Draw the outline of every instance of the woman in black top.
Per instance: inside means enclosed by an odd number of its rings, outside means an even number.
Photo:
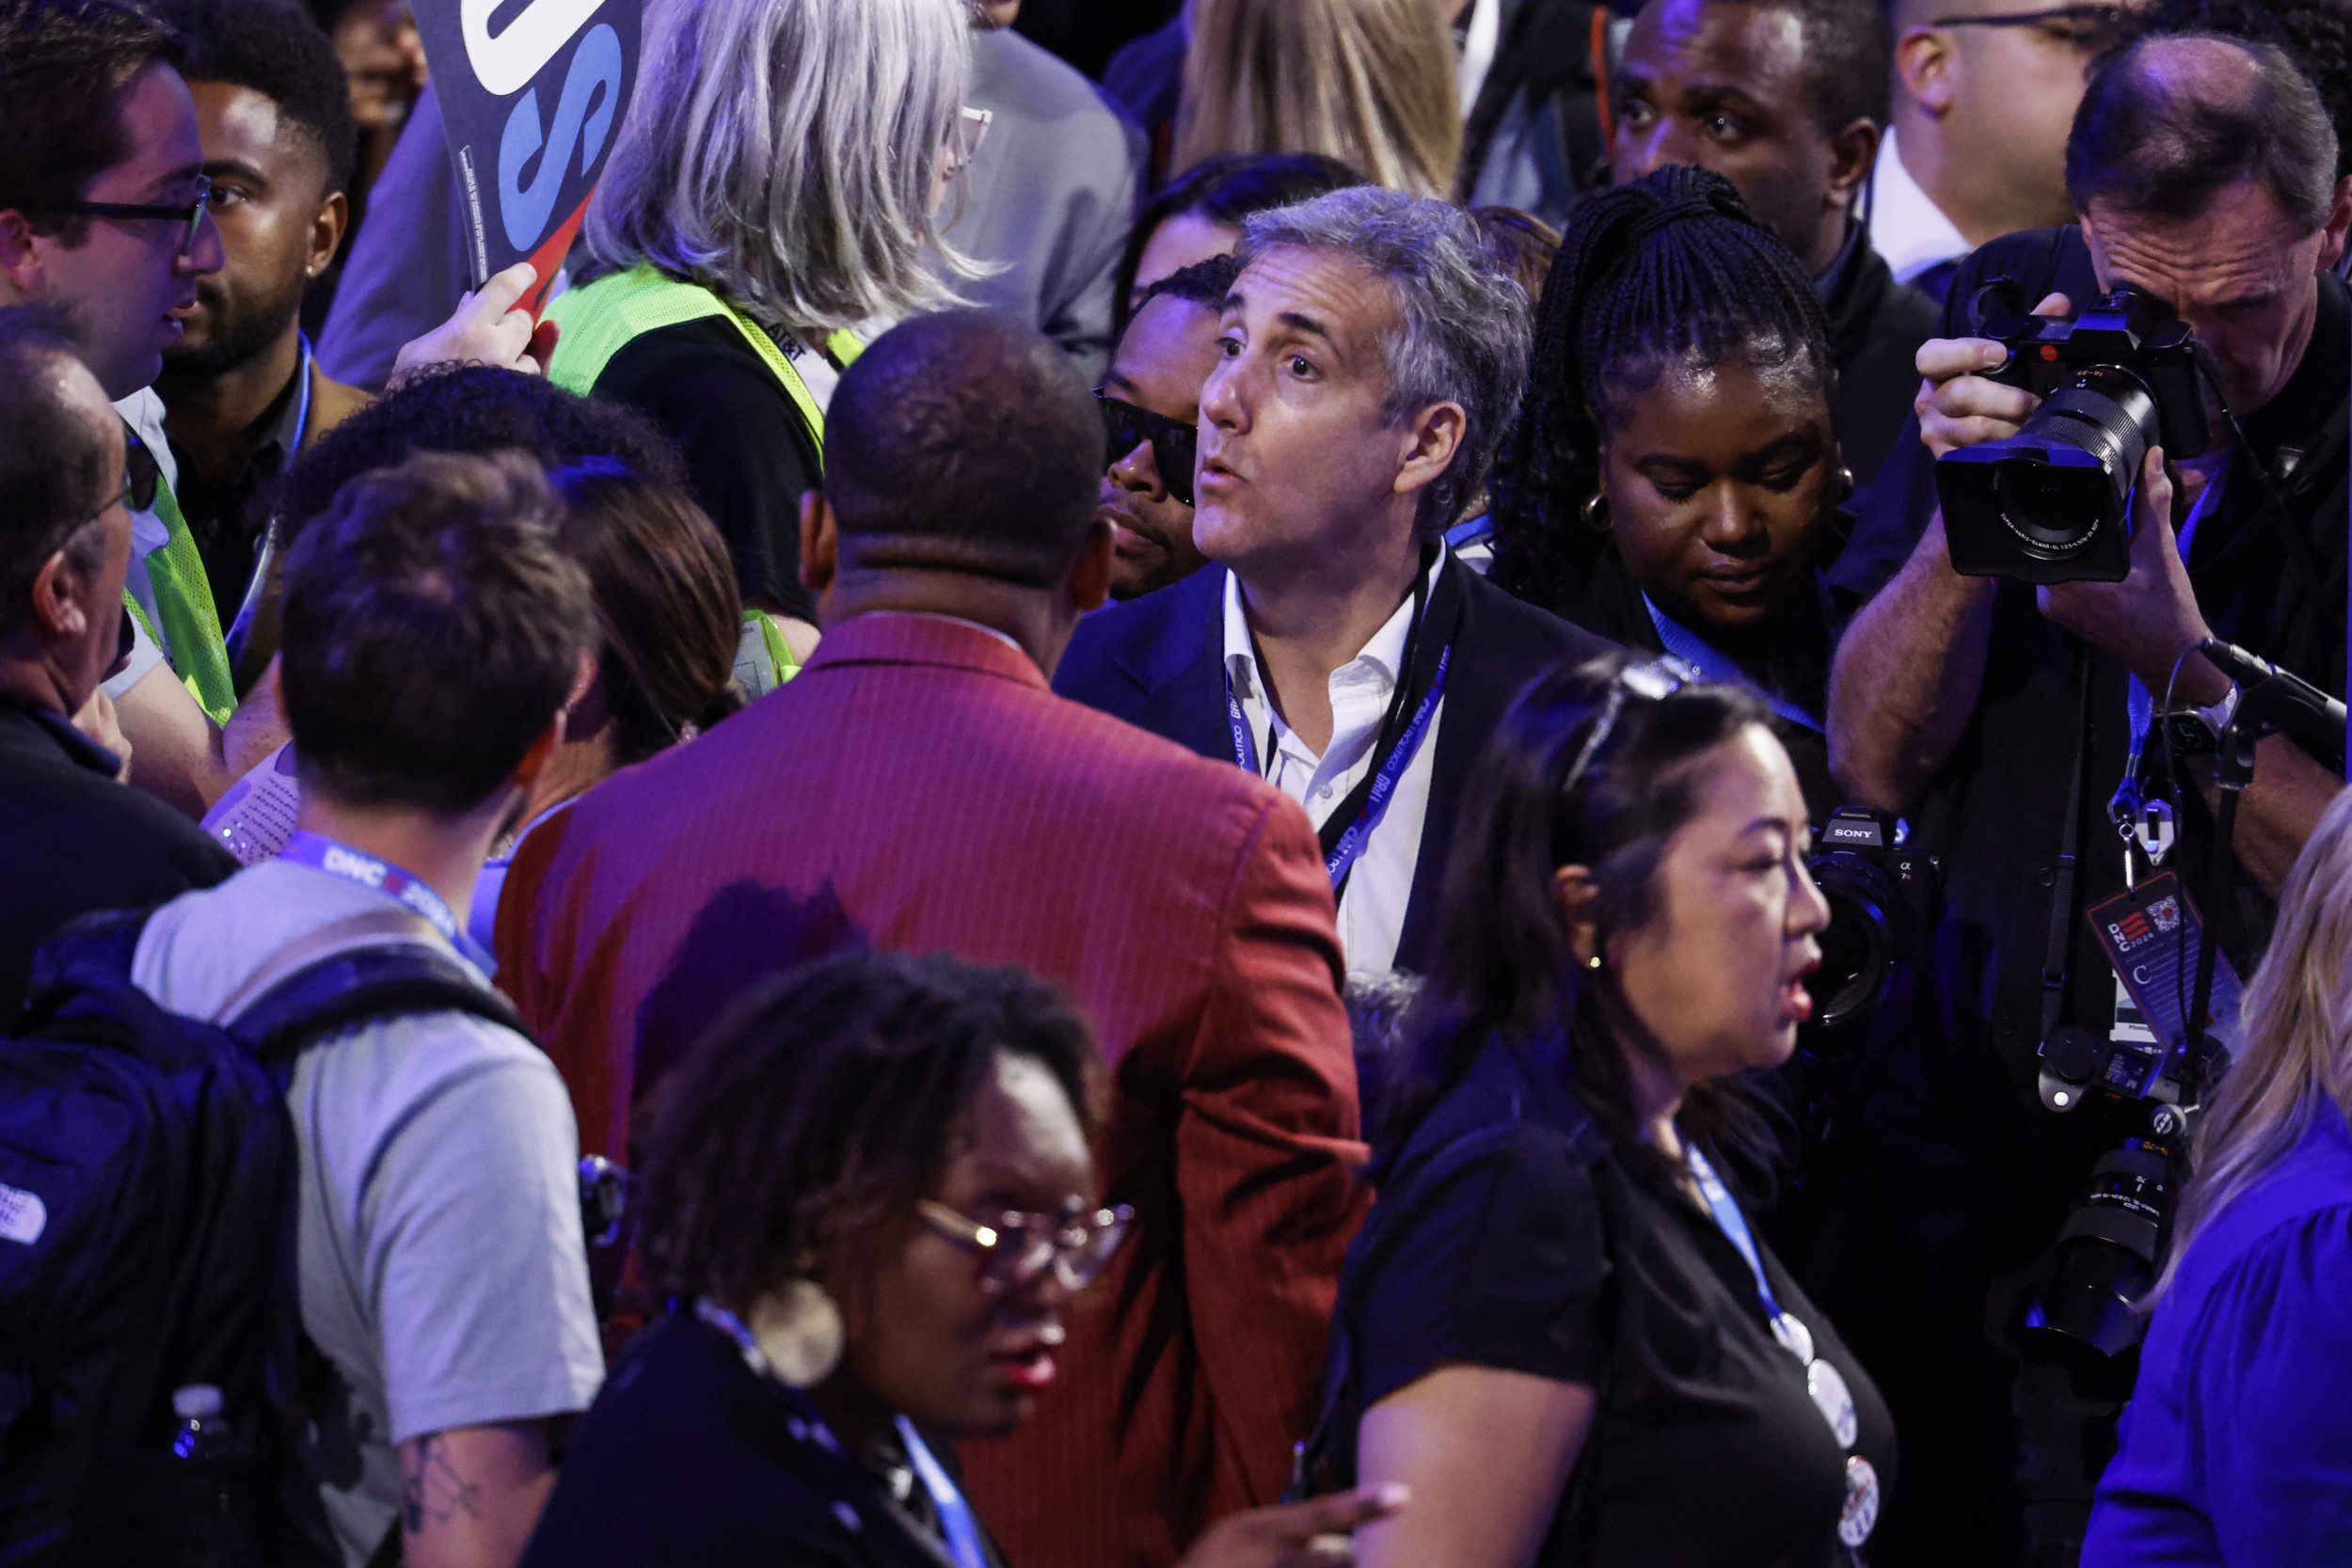
[[[1380,1197],[1348,1258],[1333,1332],[1337,1391],[1324,1447],[1341,1478],[1408,1484],[1422,1503],[1359,1537],[1363,1568],[1527,1568],[1527,1564],[1824,1568],[1853,1563],[1894,1479],[1894,1433],[1881,1399],[1829,1324],[1754,1235],[1727,1187],[1744,1167],[1742,1114],[1728,1079],[1784,1061],[1810,1007],[1804,987],[1828,911],[1803,865],[1808,839],[1802,796],[1760,700],[1669,659],[1620,669],[1602,662],[1547,677],[1519,698],[1485,754],[1455,847],[1438,960],[1415,1006],[1404,1069],[1374,1128]]]
[[[1058,990],[1016,969],[978,967],[949,957],[850,953],[789,973],[743,1003],[664,1092],[647,1147],[641,1246],[650,1285],[674,1298],[674,1311],[633,1341],[578,1429],[523,1568],[1004,1568],[993,1544],[961,1496],[950,1440],[1009,1433],[1055,1379],[1063,1309],[1123,1240],[1128,1214],[1095,1207],[1090,1086],[1097,1047]],[[1365,1493],[1237,1515],[1210,1529],[1179,1568],[1274,1568],[1309,1561],[1309,1541],[1393,1511],[1398,1498]]]
[[[1852,526],[1841,506],[1853,493],[1831,420],[1835,375],[1823,309],[1798,259],[1751,215],[1728,181],[1691,166],[1670,166],[1630,184],[1597,194],[1574,214],[1540,299],[1528,399],[1496,465],[1493,579],[1513,592],[1624,646],[1677,654],[1717,680],[1748,680],[1766,694],[1817,821],[1842,802],[1828,774],[1824,725],[1833,615],[1823,573]]]

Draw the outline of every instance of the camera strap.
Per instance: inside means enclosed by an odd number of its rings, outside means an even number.
[[[2094,656],[2088,644],[2078,644],[2080,655],[2077,735],[2058,853],[2053,871],[2051,920],[2042,974],[2042,988],[2040,1042],[2047,1042],[2057,1026],[2064,1005],[2068,957],[2073,938],[2073,915],[2078,859],[2082,847],[2082,803],[2091,739]]]

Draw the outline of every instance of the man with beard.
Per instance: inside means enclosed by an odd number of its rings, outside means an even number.
[[[256,504],[262,492],[299,451],[367,402],[364,392],[333,382],[317,367],[297,322],[306,285],[332,261],[348,220],[347,194],[357,142],[345,75],[328,40],[304,11],[280,0],[164,0],[156,13],[181,34],[225,266],[198,279],[196,304],[180,311],[183,339],[166,350],[157,388],[179,475],[176,496],[204,565],[219,623],[227,631],[241,687],[250,683],[269,650],[246,646],[269,520]]]

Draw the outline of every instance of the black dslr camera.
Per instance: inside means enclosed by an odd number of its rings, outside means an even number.
[[[1834,811],[1823,826],[1806,867],[1831,906],[1831,922],[1820,937],[1821,965],[1805,982],[1815,1007],[1814,1023],[1832,1029],[1858,1017],[1877,1003],[1896,964],[1920,956],[1932,922],[1940,880],[1940,863],[1934,857],[1896,844],[1896,817],[1878,808],[1851,805]]]
[[[2129,565],[2129,499],[2149,447],[2159,444],[2176,459],[2201,454],[2210,439],[2193,334],[2162,300],[2133,285],[2118,288],[2071,318],[2025,315],[2012,282],[2000,278],[1979,293],[1979,335],[2005,342],[2010,357],[1985,376],[2035,392],[2043,401],[2013,437],[1947,451],[1935,467],[1952,566],[1964,575],[2001,577],[2036,584],[2124,578]],[[2000,313],[1986,317],[1988,300]]]

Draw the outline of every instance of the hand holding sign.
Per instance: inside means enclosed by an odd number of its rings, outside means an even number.
[[[537,288],[538,279],[531,262],[522,261],[491,277],[481,289],[465,294],[449,322],[401,348],[388,388],[396,388],[422,367],[437,364],[486,364],[532,374],[544,374],[554,349],[558,328],[553,322],[535,323],[521,302]]]
[[[511,0],[416,0],[416,18],[433,70],[442,119],[467,214],[469,263],[481,298],[519,261],[531,265],[533,280],[505,301],[536,317],[577,231],[632,89],[640,33],[639,0],[529,0],[517,9]],[[492,357],[489,354],[437,354],[432,357]]]

